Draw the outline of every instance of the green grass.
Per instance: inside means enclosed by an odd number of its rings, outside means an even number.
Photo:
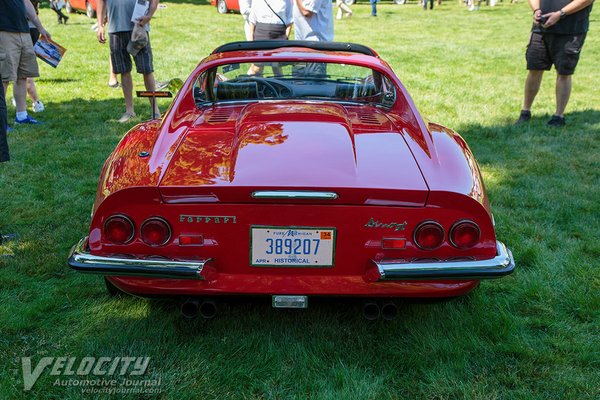
[[[24,393],[20,357],[32,356],[34,364],[43,356],[150,356],[150,376],[162,378],[162,397],[221,399],[257,398],[374,399],[599,399],[600,257],[600,94],[598,90],[600,50],[598,10],[593,11],[590,31],[574,81],[566,129],[550,129],[544,124],[554,110],[554,72],[547,73],[533,111],[534,119],[526,126],[512,127],[520,109],[525,71],[524,55],[531,15],[528,5],[503,3],[471,13],[451,0],[427,13],[413,3],[402,7],[379,2],[379,18],[369,18],[369,3],[353,5],[355,15],[351,20],[336,21],[336,39],[372,45],[393,67],[426,117],[454,128],[467,139],[481,166],[496,219],[498,237],[512,248],[518,266],[515,275],[486,283],[466,297],[446,303],[404,304],[396,321],[369,323],[362,319],[358,304],[328,303],[315,305],[303,312],[277,312],[265,304],[235,305],[213,321],[183,321],[174,304],[130,298],[115,300],[106,296],[101,278],[77,274],[64,265],[70,246],[86,233],[100,167],[127,128],[115,122],[124,110],[121,93],[106,87],[108,47],[97,44],[90,19],[75,14],[66,26],[58,25],[47,7],[40,14],[55,40],[69,48],[63,63],[56,71],[43,64],[37,87],[48,110],[38,117],[48,123],[40,127],[18,127],[9,137],[13,161],[0,165],[0,228],[21,234],[20,242],[0,247],[0,252],[13,252],[15,257],[0,259],[0,398],[82,398],[79,388],[53,387],[54,378],[46,371],[30,393]],[[211,6],[182,1],[156,13],[152,34],[157,79],[184,78],[216,45],[244,38],[240,15],[218,15]],[[138,114],[149,115],[147,102],[135,100]],[[134,76],[137,87],[142,87],[140,76]]]

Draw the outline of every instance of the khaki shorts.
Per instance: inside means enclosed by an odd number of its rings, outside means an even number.
[[[29,32],[27,33],[20,33],[0,31],[0,73],[3,81],[9,81],[13,82],[17,80],[32,77],[39,77],[39,72],[36,57]]]

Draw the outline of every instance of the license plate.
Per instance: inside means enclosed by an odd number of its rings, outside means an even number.
[[[302,267],[332,267],[335,251],[335,228],[289,227],[277,227],[251,226],[250,266]]]

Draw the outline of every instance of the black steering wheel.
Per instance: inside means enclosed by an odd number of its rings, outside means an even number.
[[[253,82],[257,83],[257,90],[259,98],[265,98],[272,97],[276,98],[280,97],[278,92],[274,85],[273,85],[266,79],[261,77],[255,76],[244,77],[236,80],[238,82]]]

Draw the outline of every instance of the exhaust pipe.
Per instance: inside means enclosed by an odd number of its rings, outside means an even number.
[[[217,304],[215,301],[209,300],[205,300],[200,304],[199,308],[199,312],[202,317],[206,319],[210,319],[214,318],[217,314],[218,310]]]
[[[181,312],[184,317],[189,319],[193,319],[197,317],[199,312],[200,304],[198,299],[196,299],[190,298],[183,302],[181,306]]]
[[[397,305],[393,302],[385,302],[381,307],[381,314],[384,320],[390,321],[396,318],[398,314],[398,309]]]
[[[367,320],[372,321],[376,320],[380,317],[381,311],[379,305],[375,302],[365,302],[363,306],[363,315]]]

